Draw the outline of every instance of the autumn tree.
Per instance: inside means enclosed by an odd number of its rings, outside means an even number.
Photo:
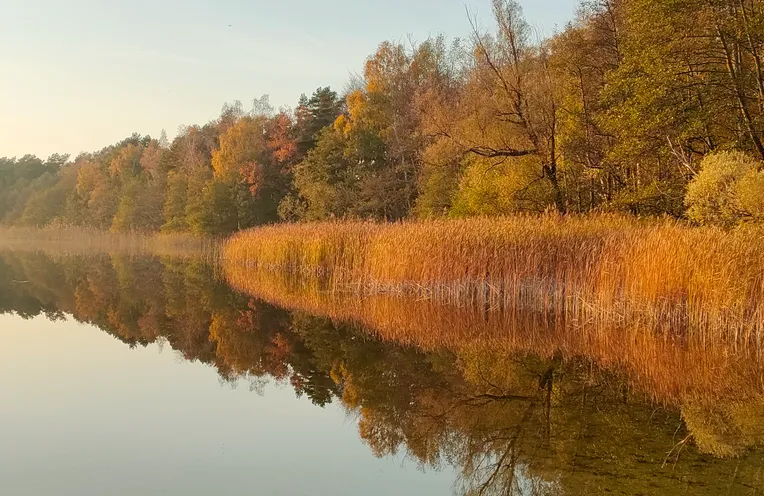
[[[517,176],[524,178],[519,184],[513,183],[509,192],[494,191],[494,197],[520,198],[528,192],[528,188],[541,183],[543,189],[550,188],[554,205],[563,212],[566,207],[560,176],[557,142],[558,130],[557,114],[559,105],[554,90],[554,80],[550,65],[550,48],[546,44],[533,42],[531,30],[523,18],[519,4],[513,0],[494,0],[493,8],[496,31],[491,35],[481,32],[473,22],[472,53],[464,57],[460,71],[461,79],[455,89],[435,95],[425,115],[426,132],[436,138],[431,146],[449,150],[463,169],[476,168],[485,172],[507,167],[525,169]]]
[[[558,95],[558,145],[563,186],[566,193],[567,209],[577,211],[587,211],[612,202],[624,180],[620,163],[607,156],[614,145],[614,137],[603,128],[603,117],[609,109],[603,94],[612,72],[617,69],[621,61],[624,27],[623,0],[593,0],[582,5],[575,21],[550,41],[551,57],[550,63],[556,82],[554,90]]]
[[[346,111],[320,133],[315,146],[295,169],[295,185],[301,198],[305,200],[304,214],[306,218],[346,217],[388,219],[399,219],[411,214],[418,190],[418,177],[423,165],[421,156],[425,139],[421,131],[417,99],[432,77],[434,61],[427,57],[424,49],[407,50],[402,44],[383,43],[374,55],[367,60],[362,81],[359,87],[349,92],[345,99]],[[298,112],[298,130],[301,117]]]
[[[236,207],[237,228],[245,228],[274,221],[278,218],[277,213],[278,205],[286,194],[289,186],[292,160],[296,153],[296,146],[292,133],[292,122],[288,115],[280,113],[270,118],[262,115],[242,117],[220,137],[220,148],[213,153],[212,160],[215,180],[229,188],[231,196]]]
[[[39,195],[44,191],[57,183],[57,178],[61,169],[68,160],[68,156],[52,155],[47,161],[31,155],[27,155],[18,159],[12,158],[0,158],[0,221],[9,224],[19,222],[23,215],[27,202],[32,198]]]
[[[60,172],[55,178],[52,184],[46,186],[34,192],[26,203],[19,222],[24,225],[41,227],[58,220],[63,223],[66,219],[66,207],[68,198],[75,194],[77,181],[77,170],[71,166],[62,167]]]
[[[168,174],[166,195],[164,201],[162,215],[163,213],[163,221],[162,230],[166,232],[181,232],[189,230],[186,215],[186,207],[188,196],[188,183],[189,179],[186,175],[179,171],[173,171]]]

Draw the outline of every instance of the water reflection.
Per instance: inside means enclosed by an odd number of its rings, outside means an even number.
[[[319,407],[339,401],[357,423],[361,439],[378,457],[402,452],[426,467],[454,466],[461,475],[454,489],[457,494],[675,494],[759,494],[764,488],[764,379],[758,347],[730,342],[708,342],[667,332],[638,330],[635,324],[604,332],[580,323],[575,329],[558,317],[502,314],[483,308],[452,308],[385,297],[354,301],[307,286],[274,279],[233,280],[236,292],[213,267],[199,261],[114,255],[53,257],[37,253],[8,252],[0,255],[0,313],[13,312],[26,318],[43,314],[53,321],[67,315],[94,325],[133,347],[163,341],[187,359],[212,364],[225,381],[248,380],[254,390],[273,379],[288,385]]]

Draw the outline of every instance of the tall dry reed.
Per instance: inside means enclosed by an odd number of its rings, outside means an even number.
[[[40,228],[0,227],[0,249],[49,252],[53,254],[71,254],[111,252],[115,253],[136,254],[146,253],[179,257],[200,257],[214,262],[218,259],[222,241],[214,238],[200,237],[188,234],[156,234],[150,235],[139,233],[113,233],[95,229],[72,227],[52,227]]]
[[[327,291],[349,291],[364,294],[395,294],[491,308],[510,308],[554,313],[578,319],[608,319],[613,322],[650,321],[669,327],[675,332],[730,335],[738,341],[760,343],[764,336],[764,231],[757,229],[724,230],[691,227],[672,220],[648,221],[616,216],[563,217],[553,216],[492,219],[446,220],[389,224],[346,222],[272,226],[239,233],[226,242],[222,255],[231,272],[268,270],[321,278]]]

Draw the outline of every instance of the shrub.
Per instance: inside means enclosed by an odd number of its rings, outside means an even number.
[[[760,222],[764,221],[764,171],[759,171],[751,170],[740,181],[737,188],[737,197],[739,205],[743,212],[753,220]]]
[[[701,171],[690,184],[684,201],[688,209],[687,214],[690,219],[699,223],[729,226],[748,220],[764,220],[764,175],[759,170],[763,164],[741,152],[722,152],[706,156],[701,164]]]
[[[539,160],[531,156],[519,159],[507,160],[498,162],[485,159],[475,159],[466,169],[461,179],[451,212],[454,217],[487,216],[498,216],[521,212],[532,213],[541,213],[554,204],[554,191],[548,180],[543,177]]]

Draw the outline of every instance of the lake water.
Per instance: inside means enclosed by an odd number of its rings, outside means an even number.
[[[240,293],[227,282],[226,273],[201,261],[126,255],[55,256],[28,252],[0,252],[0,393],[0,495],[241,495],[656,494],[764,494],[764,372],[757,343],[724,342],[631,328],[593,329],[537,315],[512,316],[489,309],[458,308],[392,298],[328,299],[325,294],[279,289],[260,280],[258,289]]]

